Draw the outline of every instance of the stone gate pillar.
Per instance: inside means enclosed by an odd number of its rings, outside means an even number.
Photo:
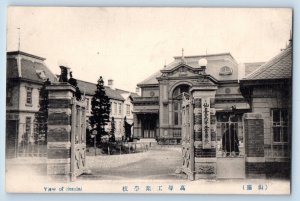
[[[71,181],[71,121],[72,105],[73,95],[75,91],[75,88],[69,84],[60,82],[61,83],[54,83],[47,87],[47,89],[49,92],[48,119],[47,154],[47,174],[50,179],[67,181]]]
[[[264,145],[264,120],[261,114],[257,113],[245,113],[243,119],[244,119],[245,143],[246,166],[246,176],[249,178],[261,178],[265,177],[265,168]]]
[[[194,143],[195,151],[194,155],[195,157],[195,179],[205,178],[208,179],[216,177],[216,120],[215,101],[215,97],[217,86],[205,83],[205,86],[194,87],[191,89],[191,93],[194,100]]]

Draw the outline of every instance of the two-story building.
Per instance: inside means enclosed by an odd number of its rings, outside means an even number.
[[[45,146],[45,138],[35,142],[36,137],[34,130],[34,123],[35,115],[39,110],[40,89],[47,78],[52,82],[57,81],[56,77],[47,67],[44,62],[45,58],[37,56],[20,51],[7,52],[7,73],[6,96],[6,132],[7,156],[9,156],[26,155],[31,147],[28,145],[36,143],[43,151],[43,146]],[[46,154],[42,151],[41,153],[35,152],[35,154]]]
[[[124,135],[124,119],[126,116],[126,121],[129,123],[133,123],[133,118],[132,109],[133,107],[131,102],[132,100],[132,96],[138,96],[136,95],[138,94],[127,91],[119,89],[114,88],[113,84],[113,80],[109,79],[108,82],[108,86],[105,86],[105,90],[106,94],[110,100],[111,107],[110,114],[110,120],[114,117],[115,125],[115,135],[116,139],[121,139]],[[78,86],[83,94],[84,94],[86,99],[87,105],[87,121],[89,120],[88,119],[91,115],[91,109],[92,107],[91,102],[93,95],[94,95],[97,88],[95,83],[88,82],[80,80],[77,80],[78,84]],[[108,124],[107,129],[109,132],[110,128],[110,124]]]
[[[51,82],[58,82],[58,77],[51,72],[44,62],[45,58],[19,51],[15,51],[13,52],[7,52],[7,78],[6,101],[6,149],[7,157],[30,156],[45,156],[47,153],[47,149],[46,136],[41,136],[37,129],[36,115],[40,108],[40,90],[47,79]],[[131,101],[133,96],[137,96],[137,94],[127,91],[119,89],[115,89],[113,86],[113,81],[109,80],[109,86],[105,86],[105,91],[110,100],[111,106],[110,118],[114,117],[116,129],[115,131],[116,138],[121,139],[124,134],[124,119],[126,115],[127,123],[133,123],[132,105]],[[86,99],[87,107],[86,113],[87,119],[91,116],[91,101],[96,89],[96,84],[79,80],[77,80],[78,86]],[[109,124],[106,128],[109,129]]]
[[[206,62],[206,69],[205,73],[209,76],[210,81],[217,86],[215,98],[215,103],[217,122],[217,131],[221,136],[230,122],[229,116],[233,113],[232,106],[237,114],[236,125],[238,128],[240,137],[242,138],[242,114],[251,108],[240,92],[239,81],[239,65],[229,52],[221,54],[200,55],[192,56],[180,56],[174,57],[174,61],[169,64],[164,66],[161,70],[155,73],[143,81],[136,85],[141,88],[141,96],[133,99],[134,109],[134,129],[135,137],[156,139],[163,142],[175,144],[180,143],[181,139],[181,114],[182,94],[187,92],[199,82],[199,74],[201,71],[199,63],[200,60]]]

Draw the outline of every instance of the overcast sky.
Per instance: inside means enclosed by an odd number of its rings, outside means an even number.
[[[104,77],[106,85],[109,78],[113,79],[115,87],[128,90],[135,91],[136,84],[163,67],[165,63],[171,62],[174,56],[181,55],[181,49],[184,48],[185,55],[213,54],[217,53],[230,52],[238,63],[247,62],[266,61],[279,53],[281,48],[285,47],[289,39],[292,22],[292,14],[290,9],[231,9],[217,8],[213,9],[203,8],[65,8],[11,7],[8,12],[7,51],[14,51],[18,49],[18,27],[20,27],[21,35],[21,50],[33,54],[46,58],[46,64],[54,73],[60,74],[59,63],[67,63],[73,72],[75,78],[96,83],[100,75]]]

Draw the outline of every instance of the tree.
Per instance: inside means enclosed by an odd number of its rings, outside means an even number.
[[[110,140],[111,142],[115,142],[115,122],[114,117],[112,117],[111,122],[111,133]]]
[[[125,115],[124,122],[125,137],[125,141],[127,141],[132,142],[133,138],[132,140],[131,131],[131,127],[135,124],[133,123],[131,124],[127,123],[127,119]]]
[[[96,140],[98,145],[100,144],[102,136],[107,134],[106,130],[105,132],[105,127],[109,121],[110,106],[110,102],[108,97],[105,92],[104,86],[104,82],[102,78],[102,76],[99,77],[97,84],[97,90],[96,90],[91,102],[92,108],[90,120],[91,127],[97,130]]]
[[[35,115],[35,133],[34,137],[36,142],[38,141],[47,143],[47,129],[48,111],[48,107],[49,101],[48,96],[48,92],[46,89],[46,87],[50,85],[51,83],[48,78],[43,84],[42,88],[40,89],[40,93],[39,106],[40,106],[39,110]]]

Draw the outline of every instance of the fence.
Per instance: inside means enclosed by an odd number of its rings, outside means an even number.
[[[6,136],[7,134],[6,143],[6,152],[8,158],[15,157],[47,157],[47,138],[46,134],[47,126],[46,124],[34,123],[20,123],[17,121],[11,120],[7,120],[6,127]]]
[[[103,153],[110,155],[119,155],[125,154],[138,153],[147,151],[152,147],[151,142],[147,143],[141,142],[124,142],[121,141],[117,142],[110,142],[102,143],[102,144],[101,148]],[[98,153],[94,148],[90,147],[88,150],[90,156],[99,154]]]
[[[216,145],[217,150],[216,151],[217,157],[231,157],[244,156],[245,154],[244,141],[243,126],[242,122],[217,122],[217,142],[216,140],[217,146]],[[232,128],[229,127],[232,126]]]

